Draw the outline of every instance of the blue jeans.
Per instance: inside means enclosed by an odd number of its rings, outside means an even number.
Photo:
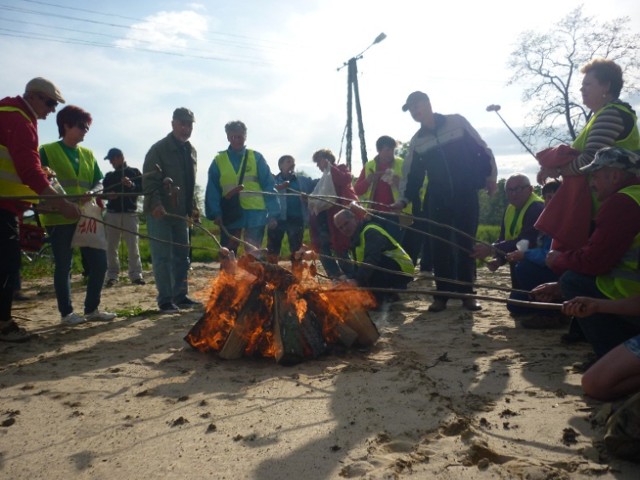
[[[73,254],[73,250],[71,244],[76,227],[76,223],[72,224],[60,225],[47,227],[55,265],[54,272],[54,286],[59,312],[64,317],[74,311],[71,299],[71,284],[70,277]],[[80,248],[88,268],[87,283],[84,305],[84,313],[89,314],[98,308],[101,298],[101,293],[107,268],[106,250],[85,247]]]
[[[189,266],[189,240],[187,222],[181,219],[167,218],[157,219],[147,214],[147,223],[152,261],[153,272],[158,293],[157,302],[159,306],[168,303],[182,303],[188,292],[188,285],[187,278]]]
[[[575,319],[586,339],[592,346],[597,356],[601,357],[613,348],[634,336],[640,334],[640,317],[630,317],[608,314],[596,314],[588,317]],[[599,298],[607,298],[596,286],[595,277],[567,271],[559,279],[564,299],[569,300],[577,296],[585,296]]]
[[[511,272],[512,276],[512,285],[514,289],[529,291],[541,284],[545,283],[558,281],[557,275],[547,267],[537,264],[526,259],[524,259],[515,264],[512,268]],[[517,305],[507,304],[507,310],[513,314],[523,314],[540,313],[539,309],[525,307]],[[529,293],[512,292],[509,298],[517,300],[530,301]]]

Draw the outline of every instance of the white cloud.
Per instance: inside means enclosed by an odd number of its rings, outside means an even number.
[[[189,46],[189,39],[203,40],[208,29],[208,21],[206,16],[196,12],[187,10],[174,12],[161,11],[146,18],[144,22],[133,24],[127,33],[126,38],[115,42],[118,46],[126,48],[142,47],[154,50],[166,50],[183,49]]]

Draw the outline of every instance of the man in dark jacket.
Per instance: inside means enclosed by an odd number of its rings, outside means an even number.
[[[433,113],[429,98],[424,92],[416,91],[409,95],[402,111],[410,111],[413,119],[422,125],[411,140],[403,168],[403,174],[400,186],[401,199],[393,205],[398,209],[403,208],[410,202],[420,202],[419,192],[427,175],[428,185],[422,210],[425,215],[428,233],[431,237],[431,250],[437,291],[472,293],[472,284],[475,274],[475,260],[470,257],[479,220],[479,206],[478,191],[485,187],[490,194],[495,193],[497,172],[492,152],[465,118],[460,115],[444,115]],[[439,312],[446,308],[448,297],[443,295],[434,297],[434,301],[428,311]],[[474,298],[463,299],[463,307],[469,310],[480,310],[481,306]],[[456,283],[446,282],[454,279]]]
[[[107,212],[105,216],[107,244],[107,260],[108,264],[106,286],[111,287],[117,282],[120,269],[118,250],[121,238],[126,243],[128,252],[128,273],[130,281],[134,284],[143,285],[142,270],[138,244],[138,234],[137,196],[131,194],[142,194],[142,175],[138,169],[127,165],[122,151],[117,148],[111,148],[104,159],[110,161],[114,171],[107,173],[103,180],[104,190],[108,199],[107,206]]]
[[[187,276],[189,268],[189,241],[187,217],[191,217],[197,210],[194,194],[197,159],[197,152],[188,140],[191,135],[195,118],[192,111],[183,107],[174,110],[172,121],[172,131],[164,138],[154,144],[146,155],[143,166],[143,189],[145,196],[143,210],[146,216],[149,235],[154,276],[158,293],[157,301],[160,311],[164,313],[177,313],[180,307],[189,308],[200,304],[187,296],[188,290]]]

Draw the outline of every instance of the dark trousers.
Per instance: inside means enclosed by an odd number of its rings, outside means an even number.
[[[401,244],[403,248],[411,258],[414,264],[419,266],[420,271],[433,271],[433,264],[431,254],[431,246],[430,237],[423,232],[427,232],[427,221],[420,219],[416,219],[409,229],[405,230],[403,235]]]
[[[536,264],[525,259],[515,264],[512,268],[512,285],[514,289],[530,291],[534,288],[544,283],[554,282],[558,280],[558,276],[551,270],[547,267]],[[508,311],[514,314],[519,314],[540,313],[540,309],[529,308],[515,305],[507,304]],[[531,300],[528,293],[511,292],[509,299],[528,301]]]
[[[427,227],[431,237],[431,256],[433,260],[434,274],[436,278],[436,290],[441,291],[446,291],[466,293],[472,293],[472,286],[475,276],[475,260],[469,256],[473,248],[478,225],[479,210],[478,192],[474,190],[461,195],[443,205],[438,197],[426,199],[424,208],[427,213],[427,219],[443,225],[441,226],[430,223]],[[464,283],[460,284],[445,281],[451,279]],[[441,300],[446,300],[446,296],[434,297]]]
[[[279,220],[276,228],[267,231],[267,248],[269,255],[275,258],[279,257],[284,236],[286,233],[288,240],[291,254],[290,258],[293,262],[293,256],[295,252],[299,250],[302,246],[304,230],[304,224],[302,218],[289,218],[285,220]]]
[[[587,340],[592,346],[597,356],[601,357],[618,345],[636,335],[640,334],[640,317],[630,317],[607,314],[597,314],[587,317],[574,319]],[[577,296],[583,296],[599,298],[607,298],[598,288],[594,277],[575,273],[567,270],[559,279],[564,299],[569,300]]]
[[[21,258],[19,238],[18,221],[17,216],[11,212],[4,210],[0,210],[0,250],[2,253],[2,259],[0,262],[0,322],[6,322],[11,320],[11,315],[14,289],[18,281]]]

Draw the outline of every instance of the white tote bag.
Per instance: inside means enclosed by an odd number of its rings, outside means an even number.
[[[316,215],[320,212],[331,208],[333,205],[332,201],[335,202],[335,198],[327,198],[330,197],[336,197],[336,192],[331,173],[331,167],[327,165],[327,169],[323,172],[322,176],[316,185],[308,200],[308,209],[311,214]]]
[[[104,224],[102,222],[102,210],[96,203],[94,198],[92,200],[81,205],[81,218],[77,225],[71,244],[72,247],[88,247],[98,249],[106,250],[107,246]]]

